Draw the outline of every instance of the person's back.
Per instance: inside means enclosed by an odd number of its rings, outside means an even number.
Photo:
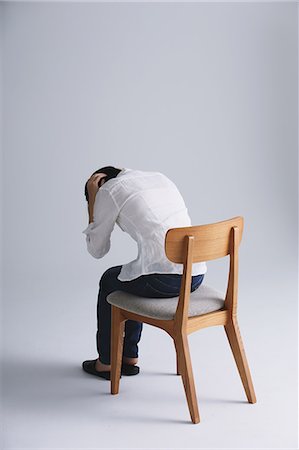
[[[116,217],[116,222],[122,230],[126,232],[137,242],[138,250],[138,255],[136,259],[124,265],[117,279],[123,281],[131,280],[145,274],[156,273],[173,273],[182,274],[183,265],[173,263],[166,257],[164,245],[166,232],[170,228],[190,226],[191,222],[186,205],[177,187],[167,176],[159,172],[135,170],[124,168],[116,177],[106,182],[98,191],[106,191],[106,198],[110,196],[112,200],[111,205],[115,210],[109,212]],[[205,262],[193,263],[192,275],[196,275],[206,273],[207,267]],[[95,203],[101,210],[98,214],[109,213],[102,210],[100,202]],[[95,209],[95,218],[98,213]]]

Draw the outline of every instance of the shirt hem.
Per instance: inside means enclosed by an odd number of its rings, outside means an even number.
[[[140,275],[133,276],[133,278],[125,278],[121,277],[121,272],[117,277],[117,279],[120,281],[131,281],[136,279],[143,275],[160,274],[176,275],[174,274],[182,275],[182,272],[175,272],[163,271],[165,272],[159,271],[151,271],[153,272],[149,272],[138,274]],[[207,267],[206,270],[204,272],[192,274],[192,276],[194,276],[203,275],[207,273]]]

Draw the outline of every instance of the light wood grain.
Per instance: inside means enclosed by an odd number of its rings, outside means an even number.
[[[112,305],[111,356],[111,394],[119,394],[119,387],[123,342],[123,333],[125,321],[130,319],[146,323],[164,330],[168,333],[173,340],[176,353],[176,373],[181,376],[191,419],[194,424],[200,423],[200,418],[188,340],[188,334],[207,327],[219,325],[223,326],[244,387],[248,402],[255,403],[256,397],[237,319],[238,281],[238,249],[243,235],[244,219],[240,215],[227,220],[210,224],[169,229],[165,237],[165,252],[168,259],[174,262],[183,264],[183,272],[179,297],[176,312],[173,320],[160,320],[130,312]],[[224,306],[221,310],[194,317],[188,317],[193,263],[221,258],[228,255],[230,259],[228,280]]]
[[[124,334],[125,320],[126,320],[122,313],[122,310],[113,305],[112,304],[111,315],[111,324],[113,332],[113,339],[111,339],[111,373],[110,371],[111,379],[111,394],[117,394],[119,391],[119,386],[121,370],[123,348]]]

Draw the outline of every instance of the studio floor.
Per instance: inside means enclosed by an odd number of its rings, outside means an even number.
[[[297,369],[295,353],[297,344],[296,315],[285,308],[279,297],[282,291],[287,294],[287,281],[273,289],[272,296],[259,287],[259,297],[265,302],[258,307],[250,300],[258,295],[253,288],[242,290],[242,297],[239,301],[239,323],[251,371],[257,399],[256,405],[248,403],[223,327],[211,327],[189,335],[189,342],[201,420],[200,424],[193,424],[190,419],[181,377],[176,375],[175,352],[171,338],[163,331],[145,324],[139,346],[139,359],[140,373],[136,376],[121,376],[119,395],[110,395],[110,382],[87,374],[81,368],[82,360],[96,358],[94,337],[95,325],[94,311],[95,307],[94,290],[77,289],[71,295],[62,287],[49,285],[42,293],[38,283],[26,286],[21,292],[14,288],[6,293],[5,312],[6,321],[4,369],[4,449],[28,448],[33,449],[74,449],[85,448],[129,449],[231,448],[297,448]],[[271,314],[266,306],[271,300]]]

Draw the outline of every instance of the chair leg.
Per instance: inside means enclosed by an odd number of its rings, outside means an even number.
[[[183,382],[188,405],[191,418],[193,423],[199,423],[200,419],[197,400],[195,387],[192,367],[190,354],[188,342],[187,334],[184,333],[180,335],[175,337],[177,351],[179,363],[179,369],[180,367]]]
[[[224,327],[235,361],[244,387],[247,398],[249,403],[256,403],[256,398],[249,367],[246,356],[244,347],[241,336],[240,331],[236,317],[230,319]]]
[[[181,375],[181,372],[179,358],[179,349],[175,339],[173,339],[175,347],[176,355],[176,371],[177,375]]]
[[[112,304],[111,311],[111,373],[110,371],[111,379],[111,394],[118,394],[119,390],[119,385],[121,372],[122,356],[123,350],[124,332],[125,320],[123,317],[119,308],[113,305]]]

